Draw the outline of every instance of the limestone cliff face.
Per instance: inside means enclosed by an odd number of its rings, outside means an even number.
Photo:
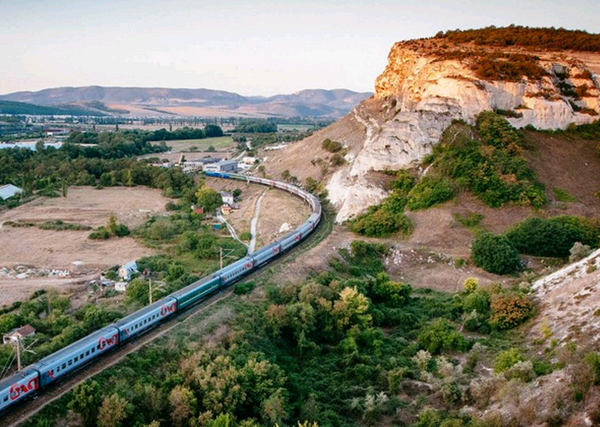
[[[466,60],[443,59],[406,43],[396,43],[390,52],[386,69],[376,80],[376,93],[373,98],[362,103],[352,111],[349,118],[364,128],[363,144],[348,144],[347,165],[335,172],[327,185],[330,199],[338,210],[337,221],[341,222],[356,215],[385,196],[384,191],[368,183],[364,175],[369,171],[400,168],[409,166],[431,152],[434,145],[439,141],[443,131],[456,118],[472,124],[479,113],[488,110],[505,110],[515,117],[507,119],[516,127],[533,126],[540,129],[566,128],[570,123],[586,123],[595,120],[600,109],[600,98],[598,70],[591,70],[574,54],[539,52],[538,63],[546,72],[539,80],[530,80],[525,77],[519,81],[489,81],[478,77]]]

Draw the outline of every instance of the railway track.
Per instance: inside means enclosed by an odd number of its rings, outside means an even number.
[[[202,313],[208,308],[229,297],[232,293],[232,288],[228,287],[224,290],[207,298],[207,299],[185,311],[180,312],[160,325],[122,346],[116,348],[104,357],[94,360],[80,370],[43,390],[38,394],[5,411],[0,418],[0,427],[16,427],[22,424],[46,406],[69,392],[80,383],[117,364],[127,356],[158,338],[163,336],[181,324]],[[269,274],[269,269],[276,268],[294,259],[318,245],[332,230],[333,218],[330,212],[323,210],[323,218],[315,230],[301,243],[292,250],[284,254],[258,270],[247,275],[243,280],[256,280]]]
[[[232,294],[232,288],[213,295],[197,305],[186,311],[179,313],[164,323],[122,346],[101,358],[94,360],[87,366],[66,378],[46,388],[39,394],[22,402],[3,413],[0,422],[0,427],[16,427],[25,422],[48,404],[58,399],[82,382],[117,364],[128,355],[138,350],[145,345],[163,336],[178,326],[204,311],[208,307],[212,306],[225,299]]]

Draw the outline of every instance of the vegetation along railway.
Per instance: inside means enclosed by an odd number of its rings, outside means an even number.
[[[255,271],[297,245],[313,232],[322,218],[322,209],[318,198],[308,192],[289,184],[267,179],[235,174],[206,172],[208,176],[252,182],[280,189],[291,193],[303,199],[310,205],[312,212],[307,221],[293,231],[272,243],[249,255],[117,321],[42,359],[0,382],[0,414],[16,403],[36,394],[39,390],[78,370],[116,347],[129,342],[142,333],[171,318],[176,314],[203,300],[219,290],[230,285],[242,277]]]

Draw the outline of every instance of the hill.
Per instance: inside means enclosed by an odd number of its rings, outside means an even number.
[[[359,93],[343,89],[329,90],[305,90],[292,94],[263,97],[247,97],[231,92],[207,89],[182,89],[91,86],[87,87],[68,87],[48,89],[35,92],[18,92],[0,96],[0,100],[23,102],[46,106],[55,106],[63,104],[76,104],[89,109],[117,115],[140,116],[174,115],[189,116],[208,116],[287,117],[310,116],[316,117],[339,118],[346,114],[357,104],[371,95],[371,93]]]
[[[338,211],[337,220],[343,221],[355,216],[383,198],[386,192],[368,180],[371,171],[412,167],[432,152],[447,127],[457,119],[472,125],[481,111],[495,111],[504,115],[515,128],[533,127],[537,129],[565,129],[571,124],[589,123],[599,118],[600,109],[600,54],[591,49],[584,51],[548,50],[555,42],[564,38],[563,30],[546,30],[519,28],[517,42],[508,40],[504,29],[471,30],[463,42],[462,33],[441,34],[434,38],[396,42],[390,51],[387,67],[375,82],[376,92],[373,97],[364,101],[342,120],[312,137],[268,159],[275,175],[287,169],[295,176],[323,180]],[[344,149],[344,159],[335,166],[329,165],[325,174],[322,164],[299,162],[305,152],[315,153],[314,157],[327,161],[333,156],[320,146],[326,138],[340,142]],[[591,46],[599,36],[568,33],[575,39],[579,37]],[[522,47],[518,40],[536,40],[542,40]],[[489,39],[497,40],[494,45],[480,44]]]
[[[108,110],[105,106],[103,110],[97,109],[97,105],[95,109],[80,105],[65,105],[49,106],[35,105],[30,103],[9,101],[0,101],[0,114],[13,115],[53,115],[90,116],[103,116],[107,115]]]

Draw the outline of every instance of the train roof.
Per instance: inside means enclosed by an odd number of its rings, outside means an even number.
[[[0,391],[11,386],[17,382],[33,374],[38,374],[37,370],[33,369],[28,366],[21,370],[15,373],[10,376],[0,380]]]
[[[150,305],[146,306],[115,322],[112,326],[119,326],[129,322],[133,319],[144,315],[157,309],[166,304],[171,303],[176,300],[169,295],[157,301]]]
[[[220,270],[216,272],[199,280],[176,291],[170,294],[169,295],[176,298],[186,294],[191,290],[203,284],[211,281],[218,277]]]
[[[97,342],[99,338],[111,334],[118,333],[118,329],[113,326],[115,325],[107,325],[101,329],[89,334],[77,341],[41,359],[30,366],[30,367],[35,369],[41,365],[45,365],[72,353],[75,350],[82,346],[87,345],[93,342]]]

